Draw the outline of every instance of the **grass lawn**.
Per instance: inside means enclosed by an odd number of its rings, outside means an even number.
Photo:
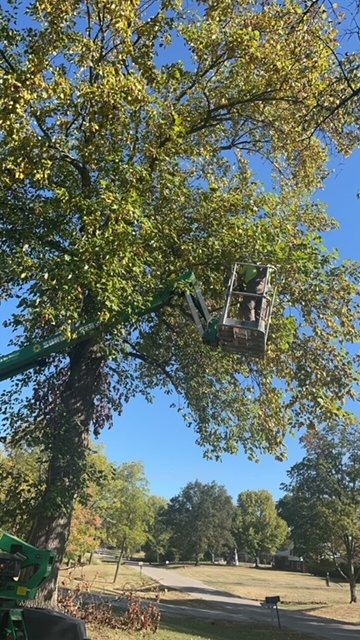
[[[176,569],[179,573],[201,581],[216,589],[238,596],[258,600],[264,600],[265,596],[274,595],[280,595],[282,602],[282,606],[291,609],[303,609],[312,614],[360,624],[360,603],[349,605],[349,586],[345,583],[332,583],[330,587],[326,586],[324,579],[307,574],[267,569],[258,569],[246,566],[214,566],[204,565],[199,567],[192,566]]]
[[[313,640],[313,637],[306,636],[294,632],[256,624],[229,623],[225,621],[211,621],[178,619],[174,618],[171,622],[167,621],[161,623],[159,631],[154,635],[150,634],[130,633],[119,630],[114,630],[94,627],[88,625],[88,630],[91,640],[141,640],[152,637],[156,640],[262,640]]]
[[[204,565],[198,567],[190,566],[169,569],[199,580],[218,590],[234,595],[259,601],[264,599],[266,595],[280,595],[283,608],[296,610],[300,609],[309,614],[356,624],[360,624],[360,603],[349,605],[349,589],[346,583],[332,583],[330,587],[326,587],[325,580],[306,574],[249,567],[215,566]],[[64,586],[74,587],[80,585],[93,591],[100,592],[106,595],[118,595],[126,591],[138,591],[143,597],[153,598],[159,591],[157,583],[146,576],[142,576],[138,567],[122,565],[116,585],[113,584],[115,563],[99,563],[72,570],[63,569],[61,575]],[[186,593],[161,589],[161,601],[194,607],[209,608],[217,608],[214,603],[198,599],[194,599]]]
[[[113,583],[116,565],[110,562],[103,563],[99,563],[71,569],[63,568],[60,573],[61,577],[60,580],[63,586],[73,588],[77,586],[82,585],[84,589],[88,588],[92,591],[100,591],[104,594],[109,595],[118,595],[126,591],[140,591],[152,593],[156,590],[158,584],[149,578],[140,574],[140,570],[127,565],[121,566],[116,584]]]

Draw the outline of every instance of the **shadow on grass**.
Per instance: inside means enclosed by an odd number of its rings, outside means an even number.
[[[161,597],[160,593],[160,603],[166,605],[187,607],[191,608],[213,610],[225,612],[228,611],[227,607],[221,606],[220,603],[193,598],[182,599],[176,597],[174,591],[174,596],[169,599]]]
[[[215,589],[211,587],[207,587],[204,584],[204,587],[195,586],[191,586],[193,585],[185,587],[177,586],[176,588],[178,591],[189,592],[196,594],[208,595],[213,596],[217,596],[238,599],[243,597],[241,596],[237,596],[232,593],[228,591]],[[246,597],[247,601],[252,599],[250,598]],[[252,600],[258,602],[258,600],[253,599]]]
[[[210,621],[200,620],[185,620],[181,618],[174,618],[161,621],[160,629],[164,632],[177,632],[183,635],[189,635],[193,640],[195,636],[209,640],[313,640],[313,636],[304,635],[299,633],[287,630],[280,630],[276,627],[258,623],[242,622],[230,622],[222,620],[214,620]]]
[[[239,605],[235,604],[226,604],[219,602],[193,598],[182,599],[176,597],[176,593],[174,590],[171,595],[175,596],[170,598],[162,598],[160,593],[160,603],[166,605],[213,611],[218,613],[231,614],[235,615],[239,613]],[[286,614],[286,612],[298,614],[305,614],[308,620],[314,619],[313,612],[320,611],[324,608],[324,604],[314,605],[316,604],[292,605],[288,605],[281,603],[279,607],[280,615]],[[336,625],[342,624],[357,627],[359,626],[359,622],[345,621],[325,616],[324,616],[315,616],[315,621]],[[260,615],[264,614],[264,618],[271,620],[271,612],[267,609],[260,609]],[[240,606],[244,609],[244,604]]]
[[[232,625],[250,625],[258,629],[259,624],[268,629],[271,622],[271,613],[268,609],[245,604],[235,605],[228,605],[222,610],[212,605],[211,610],[205,611],[208,607],[203,605],[196,610],[195,601],[193,607],[187,605],[182,601],[180,606],[162,601],[160,605],[163,612],[163,616],[168,622],[168,616],[190,616],[195,617],[197,622],[210,619],[213,625],[225,623]],[[358,625],[350,623],[344,623],[337,620],[311,615],[311,612],[299,611],[288,611],[282,610],[280,614],[282,626],[287,629],[284,634],[270,635],[270,638],[303,638],[318,636],[325,637],[332,640],[359,640]],[[294,630],[292,633],[289,629],[293,629],[297,632],[301,631],[304,635],[297,636]],[[256,638],[260,640],[262,636],[249,636],[249,639]],[[244,618],[244,624],[241,619]]]

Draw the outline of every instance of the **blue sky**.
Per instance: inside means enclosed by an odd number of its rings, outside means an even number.
[[[282,481],[286,481],[286,470],[304,455],[296,436],[287,438],[288,452],[288,460],[281,463],[276,461],[270,456],[263,456],[259,463],[251,462],[241,453],[236,456],[226,455],[221,463],[203,459],[201,450],[195,443],[195,434],[186,427],[175,411],[168,408],[169,399],[159,391],[153,405],[149,405],[143,400],[139,398],[130,403],[121,419],[116,417],[114,428],[101,434],[100,442],[105,444],[109,457],[118,463],[131,460],[142,460],[153,493],[169,498],[176,494],[186,483],[197,478],[203,482],[215,481],[225,485],[230,494],[236,499],[239,492],[248,489],[267,488],[277,499],[281,494],[279,487]],[[330,214],[338,219],[341,225],[339,230],[324,234],[327,247],[340,249],[341,257],[360,260],[360,200],[356,198],[360,188],[360,150],[347,159],[338,158],[332,162],[333,172],[326,182],[324,191],[320,192],[315,196],[328,204]],[[360,414],[359,410],[354,404],[353,409]]]

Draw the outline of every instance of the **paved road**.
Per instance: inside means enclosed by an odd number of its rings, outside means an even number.
[[[214,603],[214,609],[204,608],[193,608],[165,603],[161,603],[162,612],[199,617],[239,620],[250,620],[271,623],[271,612],[261,606],[258,602],[232,596],[225,592],[216,590],[201,582],[182,575],[171,569],[163,569],[143,564],[142,572],[166,587],[188,593],[194,598]],[[360,640],[360,626],[322,619],[302,612],[293,612],[281,610],[281,618],[282,626],[304,633],[317,636],[331,640]]]

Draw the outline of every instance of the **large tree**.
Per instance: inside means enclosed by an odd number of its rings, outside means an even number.
[[[299,553],[309,560],[318,560],[325,558],[332,560],[334,565],[349,584],[350,592],[350,602],[357,602],[356,583],[360,576],[360,433],[358,427],[344,433],[325,428],[321,433],[310,435],[305,440],[307,452],[303,460],[292,467],[288,472],[289,482],[282,487],[288,492],[280,501],[280,510],[290,526],[292,537]]]
[[[39,449],[29,450],[24,447],[19,446],[11,449],[0,450],[0,527],[11,532],[21,538],[25,539],[29,536],[33,522],[33,511],[37,505],[46,485],[47,460]],[[83,480],[82,491],[78,494],[74,509],[71,525],[71,529],[66,551],[68,557],[77,557],[94,550],[105,537],[101,519],[103,512],[107,506],[104,495],[108,487],[112,486],[116,470],[100,447],[96,447],[92,444],[87,453],[85,473]]]
[[[197,565],[207,551],[215,558],[215,554],[219,555],[235,544],[232,535],[232,528],[235,510],[231,498],[224,487],[214,482],[207,484],[197,481],[188,483],[181,492],[170,500],[167,510],[167,524],[172,533],[169,544],[179,555],[183,560],[193,559]]]
[[[148,503],[148,483],[144,473],[143,465],[139,462],[123,463],[117,467],[111,480],[104,489],[101,501],[102,505],[101,509],[104,531],[103,539],[117,548],[118,558],[114,581],[116,580],[124,555],[137,551],[146,540],[149,522],[151,518]]]
[[[46,367],[19,375],[2,397],[4,437],[41,447],[48,459],[47,486],[35,512],[31,542],[56,549],[60,563],[68,535],[74,501],[81,487],[90,432],[98,434],[136,393],[149,397],[157,385],[182,396],[180,411],[209,455],[236,452],[241,445],[250,456],[261,450],[283,456],[283,439],[288,430],[326,421],[350,422],[342,404],[351,391],[354,374],[351,358],[342,344],[355,339],[352,309],[355,269],[351,263],[342,264],[323,247],[321,233],[334,227],[322,204],[311,199],[312,190],[322,187],[330,145],[349,153],[358,133],[353,90],[357,74],[354,56],[341,57],[336,30],[326,11],[305,10],[301,2],[226,0],[193,2],[190,8],[178,0],[65,0],[60,4],[52,0],[15,1],[0,8],[0,116],[1,296],[16,298],[17,309],[8,320],[18,346],[61,331],[70,338],[78,323],[99,320],[103,327],[88,339],[47,360]],[[277,265],[277,297],[266,362],[224,355],[203,345],[179,303],[139,321],[136,314],[169,279],[193,268],[214,312],[223,304],[223,273],[234,260],[269,262]],[[273,167],[275,190],[268,194],[252,170],[252,157],[257,155]],[[130,319],[125,323],[113,322],[124,311]]]
[[[107,542],[103,519],[108,509],[106,497],[109,487],[113,486],[116,473],[116,468],[110,461],[100,447],[92,446],[87,455],[85,477],[82,490],[79,494],[74,506],[69,537],[66,547],[66,555],[68,559],[80,558],[86,553],[92,554],[101,543]]]
[[[167,500],[157,496],[150,496],[147,503],[149,518],[147,529],[147,539],[143,548],[146,560],[159,563],[160,559],[164,560],[171,533],[167,525],[166,516]]]
[[[258,568],[261,554],[272,554],[279,549],[286,540],[288,536],[288,527],[286,522],[278,515],[273,497],[267,490],[260,490],[258,491],[246,491],[239,494],[237,503],[238,509],[235,528],[235,534],[238,548],[247,552],[254,560]]]
[[[81,562],[86,553],[90,553],[90,562],[93,553],[99,546],[103,539],[102,519],[99,515],[91,509],[87,509],[84,504],[77,502],[74,507],[70,533],[66,549],[66,554],[68,561],[73,560]]]

